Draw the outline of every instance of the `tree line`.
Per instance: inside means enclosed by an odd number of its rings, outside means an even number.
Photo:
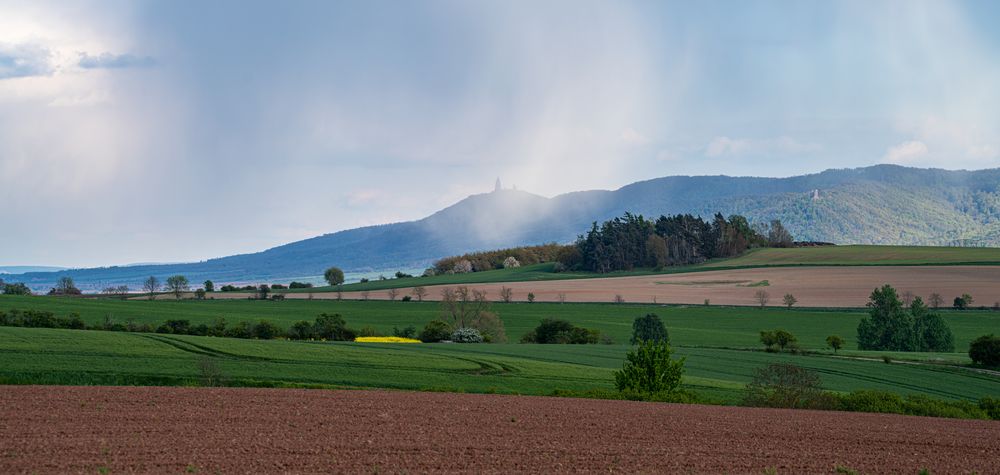
[[[602,273],[645,267],[657,268],[695,264],[710,259],[738,256],[752,247],[790,247],[794,245],[793,238],[779,220],[753,225],[743,216],[733,214],[728,219],[718,212],[710,222],[689,214],[662,216],[652,221],[640,215],[627,213],[599,225],[595,222],[585,236],[580,236],[575,245],[577,254],[568,262],[563,262],[567,267]]]

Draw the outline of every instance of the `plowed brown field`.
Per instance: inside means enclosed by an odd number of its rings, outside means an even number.
[[[0,386],[0,473],[116,473],[120,472],[203,473],[349,472],[354,473],[449,472],[553,472],[760,473],[770,467],[781,473],[832,473],[837,464],[868,473],[915,473],[923,467],[934,473],[1000,473],[1000,422],[938,419],[889,415],[761,409],[532,397],[367,391],[121,387],[88,387]]]
[[[534,293],[538,301],[557,301],[561,293],[568,302],[612,302],[618,294],[630,303],[667,303],[700,304],[707,298],[714,304],[729,305],[756,305],[755,292],[764,289],[770,296],[769,305],[780,306],[784,295],[790,293],[797,298],[799,306],[818,307],[864,307],[873,288],[891,283],[899,292],[910,291],[925,298],[934,292],[944,296],[946,305],[950,305],[953,298],[969,292],[974,298],[976,305],[992,305],[1000,300],[1000,266],[845,266],[840,267],[774,267],[626,277],[481,284],[467,284],[471,288],[485,290],[491,300],[499,300],[501,286],[512,288],[514,300],[525,300],[529,292]],[[429,300],[439,299],[441,290],[447,286],[427,286]],[[212,298],[246,298],[250,294],[216,292]],[[369,292],[368,299],[388,299],[387,290]],[[336,293],[314,293],[313,298],[336,298]],[[363,298],[359,292],[344,292],[343,297],[350,299]],[[309,298],[307,293],[289,293],[286,298]],[[412,288],[399,289],[398,298],[411,294]]]

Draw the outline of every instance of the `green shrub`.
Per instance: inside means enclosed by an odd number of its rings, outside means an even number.
[[[970,344],[969,356],[974,363],[991,367],[1000,366],[1000,337],[991,334],[979,337]]]
[[[398,327],[393,327],[393,336],[405,338],[411,338],[411,339],[416,337],[416,329],[412,324],[402,329],[396,328]]]
[[[425,325],[418,337],[423,343],[432,343],[450,339],[453,329],[449,324],[441,320],[432,320]]]
[[[313,324],[303,319],[292,324],[288,332],[288,338],[295,340],[303,340],[313,338]]]
[[[524,335],[521,340],[522,343],[557,344],[595,344],[599,342],[601,336],[599,331],[575,326],[565,320],[547,318],[542,320],[538,326],[533,330]]]
[[[953,418],[964,419],[988,419],[987,414],[976,404],[966,401],[946,401],[934,399],[923,395],[908,395],[904,402],[904,414],[920,416]]]
[[[767,331],[760,331],[760,340],[765,346],[765,350],[769,352],[774,352],[784,350],[797,351],[798,346],[796,337],[788,331],[781,329]]]
[[[840,409],[847,411],[859,412],[888,413],[903,414],[905,409],[903,398],[896,394],[886,391],[872,390],[859,390],[840,397]]]
[[[984,397],[980,399],[978,404],[980,409],[991,419],[996,420],[1000,420],[1000,398]]]
[[[316,317],[313,327],[313,334],[315,338],[333,341],[353,341],[356,336],[355,332],[347,328],[345,320],[340,314],[329,314],[323,313]]]
[[[774,363],[757,370],[752,380],[746,387],[743,401],[743,405],[758,407],[831,409],[838,406],[838,402],[835,397],[822,391],[820,378],[816,372],[796,365],[783,363]]]
[[[629,391],[645,393],[673,392],[680,384],[685,358],[675,360],[671,358],[673,351],[669,344],[665,341],[642,341],[633,349],[628,352],[622,369],[615,372],[616,388],[620,391]]]
[[[662,321],[658,315],[650,313],[642,317],[636,318],[633,323],[633,330],[630,343],[634,345],[641,341],[664,341],[669,342],[669,334]]]
[[[265,320],[261,320],[252,327],[252,337],[258,339],[273,339],[284,333],[280,327],[269,321]]]

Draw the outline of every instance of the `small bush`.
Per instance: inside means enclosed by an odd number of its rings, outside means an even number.
[[[451,340],[456,343],[482,343],[484,340],[479,331],[473,328],[460,328],[454,331],[451,336]]]
[[[451,337],[453,330],[449,324],[441,320],[432,320],[425,325],[418,337],[423,343],[432,343],[447,340]]]
[[[801,408],[823,409],[836,407],[837,403],[833,396],[825,393],[821,390],[820,378],[816,372],[796,365],[783,363],[774,363],[757,370],[752,380],[746,387],[743,401],[744,405],[756,407]]]
[[[871,390],[859,390],[850,393],[841,397],[841,409],[847,411],[859,412],[888,413],[903,414],[905,408],[903,398],[896,394],[885,391]]]
[[[600,332],[596,330],[577,327],[565,320],[553,319],[548,318],[542,320],[540,324],[533,330],[524,335],[521,340],[522,343],[557,344],[597,344],[600,340]]]
[[[251,332],[253,338],[260,339],[273,339],[280,335],[284,334],[281,328],[271,322],[266,320],[263,320],[253,325]]]
[[[313,324],[303,319],[292,324],[288,332],[288,338],[295,340],[304,340],[313,338]]]
[[[789,332],[782,329],[767,331],[760,331],[760,342],[765,345],[765,351],[772,352],[787,350],[794,352],[798,350],[797,338]]]
[[[377,330],[373,326],[367,325],[359,329],[356,333],[356,337],[369,337],[380,336]]]
[[[410,295],[406,295],[402,297],[401,301],[404,302],[408,302],[412,300],[412,298]]]
[[[398,327],[393,327],[393,336],[403,338],[415,338],[417,333],[416,329],[412,324],[402,329],[396,328]]]
[[[984,397],[980,399],[978,404],[980,409],[991,419],[996,420],[1000,420],[1000,398]]]
[[[328,314],[324,313],[316,317],[313,329],[313,333],[315,338],[333,341],[352,341],[356,338],[357,334],[353,331],[347,328],[345,320],[340,314]]]
[[[982,336],[976,339],[970,344],[969,355],[973,362],[984,366],[993,367],[1000,366],[1000,337],[991,334]]]
[[[216,360],[206,356],[199,359],[198,366],[201,386],[209,387],[222,386],[224,382],[224,375]]]

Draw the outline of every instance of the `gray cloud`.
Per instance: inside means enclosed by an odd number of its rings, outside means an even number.
[[[0,44],[0,80],[4,79],[37,76],[46,76],[52,74],[54,69],[51,63],[51,53],[47,48],[32,44]]]
[[[91,55],[84,53],[80,54],[79,66],[86,69],[111,69],[141,67],[148,67],[155,64],[154,58],[146,56],[143,57],[130,54],[114,54],[106,52],[99,55]]]

